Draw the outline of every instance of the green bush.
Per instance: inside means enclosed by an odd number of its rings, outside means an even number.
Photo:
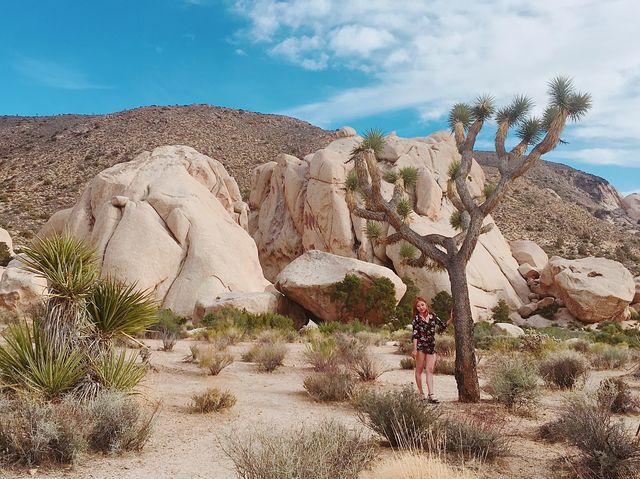
[[[192,397],[192,402],[190,408],[193,412],[202,413],[217,412],[234,406],[236,402],[236,397],[229,391],[222,391],[216,388],[208,388],[204,393],[198,394],[194,394]]]
[[[629,347],[640,348],[640,331],[636,330],[623,330],[621,324],[614,322],[603,322],[598,325],[596,330],[588,333],[587,338],[593,342],[600,342],[615,345],[627,344]]]
[[[158,322],[151,326],[152,330],[157,331],[163,343],[163,351],[171,351],[177,340],[180,336],[184,319],[176,315],[171,310],[163,309],[158,312]]]
[[[602,380],[596,393],[597,399],[600,406],[614,413],[632,413],[640,411],[640,399],[634,396],[627,382],[622,378],[610,378]]]
[[[293,320],[289,317],[274,313],[253,314],[230,306],[226,306],[217,311],[208,313],[204,317],[202,321],[203,325],[209,328],[220,331],[232,327],[236,327],[246,333],[251,334],[267,329],[273,329],[290,330],[294,329]]]
[[[348,364],[351,370],[363,381],[375,381],[379,376],[385,372],[385,371],[380,361],[373,357],[368,351],[363,354],[359,355],[352,361]]]
[[[341,304],[341,312],[340,319],[345,322],[358,318],[369,324],[380,324],[388,322],[394,316],[396,303],[395,296],[395,289],[393,283],[387,277],[377,277],[370,281],[363,281],[359,276],[348,273],[342,281],[334,284],[331,294],[331,301]]]
[[[412,323],[413,319],[413,305],[419,292],[413,280],[407,277],[403,277],[402,280],[407,287],[406,291],[395,309],[395,314],[393,319],[391,322],[391,327],[394,331],[400,329]]]
[[[500,299],[496,305],[491,309],[492,313],[492,318],[494,322],[503,323],[512,323],[509,317],[510,311],[507,303],[504,299]]]
[[[9,251],[9,249],[6,243],[2,242],[0,244],[0,267],[6,267],[10,261],[11,261],[12,257]]]
[[[555,303],[553,303],[537,310],[536,313],[544,317],[544,318],[552,320],[557,312],[560,308],[559,304]]]
[[[414,358],[410,357],[406,357],[406,358],[401,359],[400,364],[401,369],[407,370],[411,369],[415,369],[416,365],[416,362]]]
[[[207,369],[210,375],[217,375],[226,367],[233,363],[233,356],[227,352],[218,350],[212,347],[202,348],[198,347],[196,353],[198,364],[201,368]]]
[[[446,291],[441,291],[432,298],[431,304],[431,310],[441,319],[446,322],[450,319],[450,314],[453,307],[453,299],[450,293]]]
[[[494,426],[476,419],[462,418],[446,418],[438,427],[439,441],[446,452],[455,454],[483,462],[494,460],[499,457],[508,455],[510,450],[509,444],[510,440],[499,427]]]
[[[335,340],[332,338],[323,338],[323,339],[311,341],[307,346],[304,355],[307,362],[311,364],[316,372],[320,372],[333,371],[337,370],[341,363],[340,357]]]
[[[314,373],[306,377],[303,384],[305,389],[314,400],[321,401],[344,401],[350,398],[355,388],[355,383],[352,375],[348,372],[336,371],[327,371]]]
[[[257,364],[259,371],[266,372],[271,372],[273,371],[283,364],[283,361],[287,353],[287,346],[283,343],[270,343],[266,344],[260,345],[255,354],[254,360]]]
[[[334,335],[337,333],[345,333],[354,335],[361,332],[372,332],[374,329],[358,320],[354,320],[346,323],[335,321],[324,321],[318,324],[318,330],[325,335]]]
[[[437,358],[434,369],[434,373],[440,375],[455,375],[455,358],[448,356],[441,356]]]
[[[442,335],[437,338],[435,350],[438,355],[445,356],[455,356],[455,337],[447,335]]]
[[[505,356],[497,360],[491,365],[487,387],[487,391],[491,394],[493,398],[505,405],[510,409],[524,407],[528,407],[536,404],[539,396],[538,379],[538,374],[535,365],[530,361],[525,359],[520,356]]]
[[[298,429],[275,432],[271,430],[253,432],[247,437],[232,437],[222,449],[234,464],[237,476],[243,479],[301,479],[305,478],[324,479],[355,478],[373,462],[376,456],[376,448],[372,441],[334,421],[324,421],[320,425],[303,427]]]
[[[542,361],[539,366],[540,374],[547,384],[554,385],[562,389],[572,389],[580,382],[585,381],[589,371],[588,361],[583,355],[577,352],[569,350],[561,350],[550,355]]]
[[[135,389],[144,377],[147,371],[147,364],[137,362],[137,355],[127,355],[125,351],[118,353],[112,350],[104,354],[96,360],[92,361],[92,370],[102,388],[107,389],[125,392],[130,392]]]
[[[595,344],[591,349],[592,356],[591,359],[592,366],[598,369],[615,369],[623,367],[626,365],[629,359],[629,352],[625,349],[615,346],[601,345]]]

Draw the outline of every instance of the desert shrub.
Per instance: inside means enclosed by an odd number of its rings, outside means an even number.
[[[535,356],[539,357],[556,350],[560,347],[560,342],[547,335],[536,331],[527,331],[523,336],[519,337],[520,346],[519,347],[520,351],[533,354]]]
[[[236,398],[229,390],[223,391],[216,388],[208,388],[206,391],[200,394],[194,394],[192,397],[192,402],[190,407],[192,412],[203,413],[215,412],[232,407],[236,402]]]
[[[158,312],[158,322],[151,327],[151,329],[157,331],[163,343],[163,351],[171,351],[180,335],[183,319],[174,314],[171,310],[163,309]]]
[[[476,348],[483,349],[489,349],[495,337],[492,330],[492,324],[488,322],[482,321],[474,323],[474,344]]]
[[[634,348],[640,348],[640,331],[636,330],[623,330],[620,323],[606,321],[599,324],[596,330],[588,333],[587,338],[593,342],[599,342],[616,345],[626,344]]]
[[[596,393],[598,404],[602,407],[614,413],[628,413],[640,411],[640,399],[634,396],[629,386],[624,379],[619,378],[610,378],[602,380]]]
[[[352,362],[348,363],[351,370],[358,375],[359,378],[364,381],[374,381],[385,371],[380,361],[373,357],[371,353],[365,351],[365,353],[356,357]]]
[[[626,429],[623,422],[613,420],[610,410],[599,406],[596,402],[583,395],[574,395],[566,400],[562,407],[560,419],[544,426],[542,434],[552,439],[566,441],[579,449],[578,461],[574,466],[583,477],[592,477],[600,479],[618,479],[634,477],[640,465],[640,445]]]
[[[254,333],[266,329],[273,329],[292,330],[294,327],[292,318],[275,313],[271,313],[253,314],[230,306],[226,306],[217,311],[208,313],[204,317],[202,321],[202,325],[218,330],[224,330],[230,327],[236,327],[245,333]]]
[[[11,255],[8,247],[6,243],[2,242],[0,242],[0,267],[6,267],[11,260],[12,256]]]
[[[287,346],[283,343],[279,342],[277,343],[271,343],[260,345],[255,353],[254,360],[257,364],[259,371],[266,372],[271,372],[273,371],[283,364],[283,361],[287,353]]]
[[[446,291],[441,291],[432,298],[431,305],[430,309],[440,318],[445,322],[449,320],[451,311],[453,307],[453,299],[450,293]]]
[[[379,324],[389,321],[394,316],[396,304],[394,284],[387,277],[377,277],[370,281],[366,281],[354,274],[347,274],[342,281],[335,283],[330,297],[332,302],[338,302],[341,306],[341,319],[350,320],[357,318],[364,320],[366,323]]]
[[[213,375],[217,375],[226,367],[233,363],[233,356],[229,353],[225,351],[220,351],[210,347],[206,348],[198,348],[197,358],[198,364],[200,367],[208,370],[209,374]]]
[[[366,331],[361,331],[355,334],[356,339],[365,346],[380,346],[385,342],[386,338],[385,336],[378,332]]]
[[[511,323],[509,316],[510,311],[507,303],[504,299],[500,299],[496,305],[491,309],[492,313],[492,321],[500,323]]]
[[[478,476],[469,470],[460,470],[438,458],[430,455],[419,454],[418,452],[408,454],[398,455],[391,458],[385,459],[378,463],[366,477],[366,479],[437,479],[476,479]]]
[[[90,412],[92,423],[88,436],[89,444],[93,450],[111,453],[118,453],[123,451],[140,450],[144,447],[151,433],[156,416],[158,407],[149,412],[145,412],[140,404],[133,399],[121,393],[107,391],[100,394],[90,405]]]
[[[265,344],[279,342],[285,341],[286,337],[281,330],[274,330],[270,329],[268,330],[264,330],[259,333],[256,338],[257,343],[261,344]]]
[[[397,341],[397,348],[396,352],[399,354],[408,355],[413,349],[412,331],[404,329],[393,332],[392,336],[392,340]]]
[[[436,342],[436,346],[435,350],[438,355],[451,356],[455,355],[455,338],[452,336],[446,335],[442,335],[437,338]]]
[[[505,335],[500,335],[496,336],[488,336],[478,343],[478,348],[481,349],[488,350],[495,353],[509,353],[519,351],[521,346],[521,339],[518,337],[513,337]]]
[[[590,348],[591,343],[583,339],[579,338],[576,339],[567,343],[569,348],[580,353],[584,354],[588,352]]]
[[[355,383],[353,377],[349,372],[337,371],[327,371],[314,373],[306,377],[303,384],[305,389],[314,400],[321,401],[344,401],[350,398],[355,388]]]
[[[144,377],[147,371],[147,364],[137,362],[137,355],[127,355],[125,351],[118,353],[112,350],[102,355],[96,360],[92,360],[92,371],[97,381],[102,388],[126,392],[130,392],[135,389]]]
[[[629,359],[629,355],[628,351],[619,347],[606,345],[600,346],[595,344],[591,349],[592,354],[591,361],[592,366],[598,369],[616,369],[625,366]]]
[[[408,357],[401,359],[400,364],[401,368],[406,370],[411,369],[415,369],[416,365],[416,360],[412,357]]]
[[[589,370],[588,362],[584,356],[577,352],[569,350],[561,350],[551,354],[540,362],[539,368],[540,374],[547,384],[554,385],[562,389],[572,389],[581,381],[585,381]]]
[[[308,478],[321,479],[355,478],[374,461],[376,450],[375,445],[359,433],[350,430],[337,422],[326,421],[317,426],[277,432],[269,431],[260,431],[252,433],[249,437],[232,437],[222,448],[234,464],[237,476],[242,479],[304,479]]]
[[[242,360],[246,362],[254,362],[257,353],[260,348],[261,344],[253,344],[252,346],[241,355]]]
[[[485,422],[475,419],[467,419],[447,418],[438,425],[438,435],[445,451],[481,461],[493,460],[509,453],[509,440],[500,428]]]
[[[363,343],[357,340],[357,338],[346,333],[338,332],[333,335],[339,360],[343,364],[349,364],[364,356],[367,351],[367,346]]]
[[[432,434],[432,428],[442,415],[438,407],[425,405],[424,400],[411,386],[407,386],[401,390],[384,392],[363,391],[356,399],[355,404],[360,420],[368,427],[388,441],[392,447],[413,448],[421,448],[431,440]]]
[[[542,316],[547,319],[552,320],[554,316],[560,308],[560,305],[554,302],[537,310],[536,313]]]
[[[434,374],[451,375],[455,375],[455,358],[447,356],[441,356],[437,358],[434,369]]]
[[[419,292],[413,280],[407,277],[403,277],[402,280],[407,287],[405,293],[395,308],[394,318],[390,321],[390,326],[392,330],[400,329],[413,322],[413,304]]]
[[[341,363],[335,339],[331,338],[324,338],[319,340],[313,341],[307,345],[304,355],[307,362],[311,364],[316,372],[332,371],[336,370]]]
[[[496,360],[491,366],[488,379],[487,390],[492,397],[509,408],[527,407],[536,403],[539,395],[537,370],[534,364],[530,361],[518,356],[506,356]]]

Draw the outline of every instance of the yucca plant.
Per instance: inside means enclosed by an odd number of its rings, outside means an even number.
[[[91,370],[101,387],[112,390],[116,390],[124,392],[132,392],[144,377],[147,371],[147,365],[137,362],[137,355],[127,355],[125,351],[118,353],[112,350],[107,353],[101,355],[96,359],[91,359]]]
[[[36,321],[33,326],[25,323],[9,326],[3,335],[6,345],[0,348],[0,381],[6,386],[18,391],[30,393],[47,400],[57,398],[74,387],[84,373],[84,357],[81,351],[66,346],[61,349],[54,348],[40,329]]]
[[[97,332],[101,341],[109,340],[117,336],[125,336],[129,337],[144,330],[158,320],[157,307],[149,294],[138,290],[135,285],[126,285],[112,278],[108,278],[99,282],[88,299],[87,308],[89,317]]]
[[[414,167],[404,167],[400,169],[400,174],[403,178],[404,186],[407,187],[415,186],[418,176],[418,169]]]

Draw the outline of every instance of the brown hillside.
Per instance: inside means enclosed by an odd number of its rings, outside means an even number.
[[[138,153],[164,144],[185,144],[221,161],[238,182],[244,194],[249,187],[251,170],[256,165],[274,159],[278,153],[285,152],[301,157],[326,145],[336,137],[335,132],[326,131],[296,119],[277,115],[268,115],[205,105],[169,107],[147,107],[106,115],[65,115],[50,117],[0,117],[0,225],[10,232],[19,246],[32,237],[53,212],[73,205],[87,181],[104,169],[114,164],[132,159]],[[630,233],[631,224],[618,209],[618,194],[605,180],[562,165],[542,162],[516,183],[509,197],[494,214],[498,225],[508,239],[530,238],[543,245],[550,253],[571,256],[594,254],[622,259],[631,269],[638,270],[634,255],[640,254],[637,237]],[[477,156],[490,178],[496,174],[491,153],[478,152]]]

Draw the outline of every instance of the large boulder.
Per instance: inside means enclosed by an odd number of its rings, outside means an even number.
[[[610,320],[622,320],[626,309],[634,297],[635,291],[635,285],[631,273],[620,263],[609,259],[589,257],[575,260],[568,260],[556,256],[551,258],[541,274],[540,283],[541,289],[559,299],[563,302],[570,313],[582,322],[593,323]]]
[[[527,264],[531,267],[541,269],[545,267],[549,259],[544,250],[533,241],[527,240],[510,241],[510,246],[513,257],[515,258],[519,265]]]
[[[226,307],[230,307],[245,311],[252,314],[273,313],[278,312],[281,294],[276,291],[266,291],[262,292],[240,293],[222,293],[212,298],[204,298],[198,300],[194,309],[193,318],[194,322],[199,322],[209,313],[218,311]]]
[[[164,146],[140,154],[132,161],[116,165],[102,172],[89,182],[77,204],[72,208],[56,214],[40,234],[65,230],[95,247],[102,264],[103,273],[137,285],[142,290],[152,291],[162,306],[184,316],[191,316],[199,300],[207,301],[223,293],[263,292],[270,284],[263,276],[254,241],[244,229],[247,224],[247,206],[243,202],[236,182],[226,171],[221,163],[186,146]]]
[[[622,205],[625,210],[630,217],[640,222],[640,193],[634,193],[629,195],[622,199]]]
[[[640,303],[640,276],[638,276],[634,278],[635,286],[635,292],[634,297],[632,301],[632,304]]]
[[[47,284],[45,279],[25,270],[20,257],[18,256],[12,260],[0,275],[0,307],[15,312],[25,312],[32,308],[42,300],[45,293]]]
[[[275,284],[278,290],[316,316],[324,320],[339,320],[341,305],[330,300],[335,284],[343,280],[347,274],[353,274],[365,281],[370,282],[377,278],[384,277],[388,278],[394,285],[396,305],[406,291],[406,286],[398,276],[391,270],[379,265],[315,250],[306,252],[288,265],[279,273]]]
[[[392,264],[399,275],[412,277],[424,298],[430,299],[439,292],[451,290],[447,274],[407,267],[399,256],[399,244],[389,246],[371,241],[365,233],[366,221],[351,215],[345,197],[345,183],[353,167],[353,161],[349,161],[351,152],[363,139],[359,137],[351,136],[336,140],[326,147],[301,159],[282,154],[273,161],[257,167],[254,171],[250,201],[249,231],[255,240],[266,277],[271,281],[292,261],[305,251],[318,250],[383,265]],[[446,193],[449,166],[460,158],[453,136],[448,132],[437,132],[425,138],[401,138],[392,134],[379,164],[383,171],[412,167],[418,170],[417,183],[408,191],[413,207],[411,226],[421,234],[436,232],[451,236],[456,233],[448,223],[454,208]],[[512,255],[508,244],[495,225],[492,231],[482,236],[468,266],[472,311],[475,319],[487,318],[499,299],[503,298],[514,308],[518,308],[530,293],[518,270],[518,264]],[[485,179],[482,169],[474,160],[467,180],[473,197],[482,197]],[[382,194],[389,200],[393,191],[393,184],[382,182]],[[383,235],[392,232],[385,222],[382,226]],[[493,223],[489,216],[486,223]]]
[[[5,267],[14,255],[12,239],[7,231],[1,228],[0,229],[0,267]]]

